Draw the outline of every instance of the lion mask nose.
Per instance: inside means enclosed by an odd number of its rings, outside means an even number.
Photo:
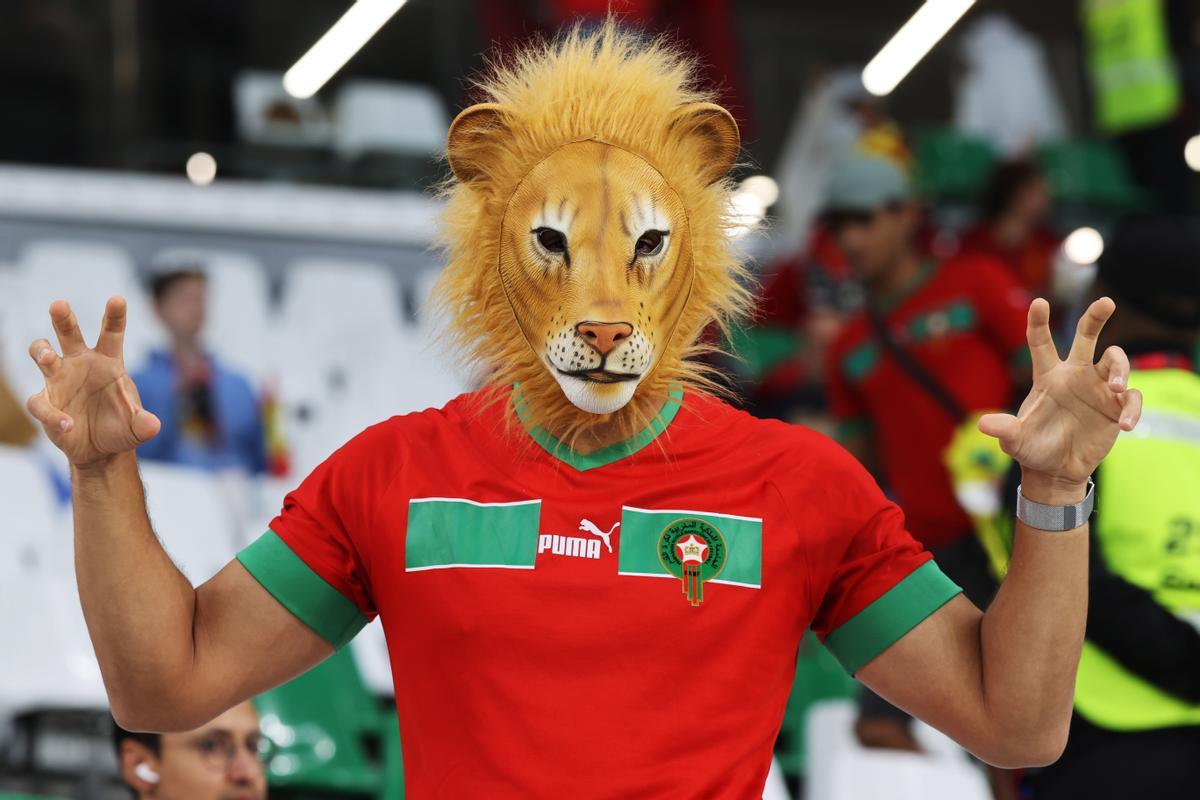
[[[605,356],[609,353],[621,342],[632,336],[633,328],[629,323],[621,322],[593,322],[589,321],[580,323],[575,326],[576,334],[601,356]]]

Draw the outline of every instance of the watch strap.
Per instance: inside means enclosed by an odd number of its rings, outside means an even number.
[[[1017,491],[1016,517],[1025,524],[1038,530],[1054,532],[1063,532],[1073,530],[1084,524],[1090,517],[1094,508],[1094,481],[1088,479],[1086,497],[1078,503],[1063,506],[1042,504],[1025,498],[1019,485]]]

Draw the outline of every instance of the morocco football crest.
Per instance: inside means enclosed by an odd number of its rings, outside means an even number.
[[[695,518],[687,518],[673,521],[660,534],[658,545],[659,560],[666,570],[682,580],[684,597],[694,606],[699,606],[703,600],[703,584],[720,573],[727,559],[727,546],[723,536],[715,526],[703,520]]]

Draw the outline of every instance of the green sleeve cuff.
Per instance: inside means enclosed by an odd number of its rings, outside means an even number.
[[[826,636],[825,644],[849,673],[853,674],[887,649],[962,590],[942,572],[935,562],[931,560],[920,566],[860,612]]]
[[[254,578],[278,601],[297,618],[337,649],[349,643],[368,621],[355,604],[331,586],[306,564],[275,532],[268,530],[261,537],[238,553],[237,559]]]
[[[837,421],[835,430],[837,439],[843,442],[853,437],[870,433],[872,426],[871,421],[866,418],[853,418]]]

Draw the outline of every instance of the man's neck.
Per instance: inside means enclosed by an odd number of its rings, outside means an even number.
[[[893,297],[916,278],[921,268],[921,260],[915,252],[910,249],[906,251],[895,260],[892,265],[881,274],[876,280],[868,282],[865,287],[870,300],[874,303],[881,302]]]

